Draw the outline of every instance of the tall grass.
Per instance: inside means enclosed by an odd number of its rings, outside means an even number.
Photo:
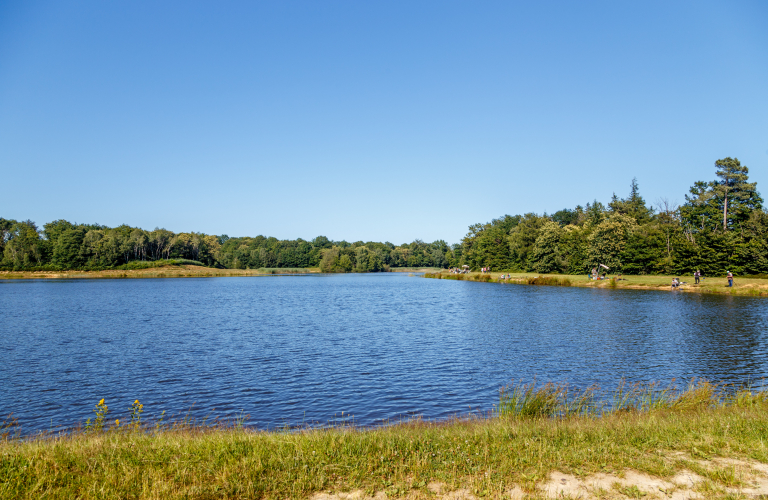
[[[539,276],[527,278],[527,284],[532,285],[562,286],[571,286],[571,282],[569,278],[565,278],[552,276],[543,276],[539,275]]]
[[[582,390],[572,388],[567,384],[548,383],[537,388],[535,382],[530,384],[516,383],[501,388],[497,410],[498,416],[504,418],[566,418],[574,416],[586,416],[593,417],[625,413],[646,413],[663,410],[682,411],[733,406],[738,407],[748,407],[768,402],[768,392],[764,390],[754,390],[750,387],[738,387],[727,385],[718,385],[702,379],[693,379],[682,389],[672,383],[664,387],[660,383],[630,384],[623,380],[606,397],[601,397],[600,387],[592,386]]]
[[[601,400],[596,389],[576,391],[562,384],[515,384],[501,390],[499,411],[485,418],[473,417],[436,422],[413,420],[394,425],[364,429],[345,425],[329,428],[257,432],[236,422],[208,424],[186,420],[172,424],[153,425],[137,418],[118,424],[111,415],[101,430],[42,437],[0,440],[0,498],[148,498],[230,498],[305,499],[317,492],[363,490],[367,496],[381,491],[391,498],[435,498],[427,487],[433,480],[444,484],[448,491],[462,488],[478,498],[507,498],[515,485],[536,498],[542,494],[536,487],[555,470],[581,477],[594,473],[619,474],[631,469],[665,479],[696,466],[690,459],[720,456],[767,461],[768,400],[765,393],[696,381],[682,388],[629,384],[619,385],[606,402]],[[713,467],[701,470],[708,498],[727,498],[717,493],[739,482],[734,471],[712,463]]]
[[[504,279],[489,273],[478,273],[458,274],[439,272],[434,273],[424,273],[425,278],[487,282],[519,283],[533,285],[560,286],[573,286],[569,277],[547,276],[537,275],[539,276],[515,277]]]
[[[263,267],[258,269],[259,272],[269,274],[298,274],[309,273],[312,271],[308,268],[269,268]]]
[[[570,388],[567,384],[548,383],[537,389],[534,382],[529,384],[515,384],[501,388],[497,412],[500,417],[527,418],[564,418],[578,415],[585,416],[590,416],[598,414],[599,406],[595,387],[591,387],[581,391]]]

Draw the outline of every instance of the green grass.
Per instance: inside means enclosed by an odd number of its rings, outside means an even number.
[[[369,493],[384,492],[391,497],[433,498],[427,487],[432,482],[442,482],[447,490],[465,488],[478,497],[503,497],[515,484],[530,493],[555,470],[581,477],[598,472],[620,474],[629,469],[666,479],[683,469],[696,469],[699,460],[720,456],[768,461],[768,400],[764,392],[728,392],[702,382],[679,392],[639,386],[621,389],[619,393],[631,392],[632,405],[603,412],[600,418],[592,411],[567,411],[561,385],[537,389],[523,385],[512,386],[502,393],[500,408],[508,395],[519,394],[515,410],[442,422],[411,421],[386,427],[362,429],[347,426],[296,431],[256,432],[236,425],[192,426],[183,423],[157,428],[112,427],[104,431],[0,442],[0,498],[306,498],[318,491],[346,491],[361,489]],[[725,499],[726,488],[740,483],[734,468],[700,468],[707,481],[700,488]],[[649,393],[658,395],[664,404],[650,404]],[[625,487],[628,493],[639,494],[634,487]]]

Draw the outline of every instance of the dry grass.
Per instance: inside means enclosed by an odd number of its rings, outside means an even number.
[[[243,270],[244,269],[221,269],[190,265],[183,265],[179,266],[169,266],[135,270],[72,271],[40,271],[28,272],[0,271],[0,279],[77,279],[100,278],[139,278],[220,277],[257,276],[276,274],[319,273],[319,268],[296,269],[292,268]]]
[[[671,283],[673,277],[678,277],[687,283],[674,291],[723,294],[749,296],[768,296],[768,279],[758,278],[746,278],[736,277],[732,288],[728,287],[726,277],[718,277],[706,278],[700,285],[695,285],[693,277],[675,276],[623,275],[621,280],[611,279],[595,281],[591,280],[585,275],[568,275],[525,273],[484,273],[453,274],[446,271],[427,273],[424,276],[430,278],[520,284],[571,286],[601,288],[644,289],[672,291]],[[504,279],[500,278],[502,274],[509,277]]]
[[[389,272],[412,272],[425,273],[429,272],[433,273],[442,271],[442,268],[428,267],[391,267]]]

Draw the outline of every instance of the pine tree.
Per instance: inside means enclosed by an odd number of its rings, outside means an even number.
[[[633,178],[631,184],[630,194],[628,198],[620,199],[614,193],[609,206],[612,212],[622,214],[628,215],[636,219],[637,223],[644,223],[650,221],[653,214],[653,210],[647,207],[645,201],[640,194],[637,179]]]
[[[722,228],[726,231],[738,223],[742,223],[749,219],[751,213],[762,208],[762,199],[756,189],[756,183],[748,183],[748,168],[741,165],[738,159],[727,157],[716,162],[718,180],[707,182],[698,180],[690,190],[690,195],[685,196],[686,202],[681,208],[681,216],[687,228],[695,233],[706,229],[715,230],[722,224]]]
[[[756,183],[748,183],[748,166],[742,166],[737,158],[726,157],[715,162],[717,168],[716,175],[721,179],[715,181],[712,186],[713,193],[722,204],[723,214],[723,227],[726,231],[730,225],[729,211],[734,215],[746,215],[753,210],[761,208],[762,200],[756,190]]]

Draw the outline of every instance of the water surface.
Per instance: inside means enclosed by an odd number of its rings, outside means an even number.
[[[351,413],[358,424],[369,425],[414,414],[433,419],[494,406],[499,387],[513,380],[568,382],[581,388],[595,383],[613,388],[621,378],[645,382],[700,377],[726,382],[759,381],[768,374],[768,303],[765,299],[661,292],[509,285],[427,279],[393,273],[365,275],[326,275],[217,278],[17,281],[0,281],[0,412],[17,416],[26,433],[84,422],[97,400],[105,397],[114,415],[124,417],[132,401],[141,399],[147,414],[188,412],[194,417],[250,415],[250,423],[262,428],[309,423],[325,423]]]

